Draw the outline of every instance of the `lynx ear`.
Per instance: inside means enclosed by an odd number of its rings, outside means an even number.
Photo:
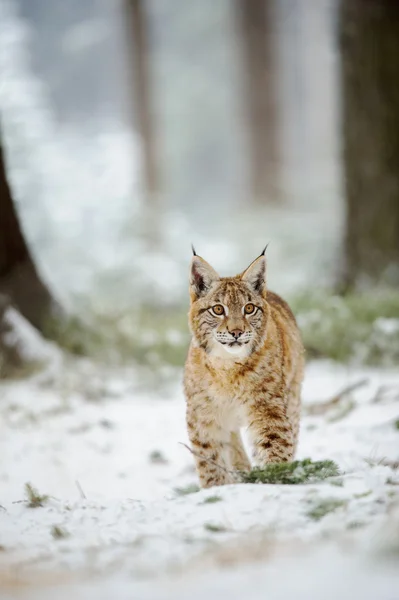
[[[266,259],[263,252],[258,258],[253,261],[250,265],[244,272],[241,277],[243,281],[247,282],[255,291],[261,294],[265,291],[266,287]]]
[[[219,276],[216,272],[207,262],[197,255],[194,255],[191,262],[190,279],[190,294],[193,301],[198,298],[206,294],[209,290],[214,282],[220,280]]]

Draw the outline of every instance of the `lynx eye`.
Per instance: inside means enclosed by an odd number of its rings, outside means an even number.
[[[247,303],[244,308],[244,312],[246,315],[250,315],[255,313],[256,309],[255,305],[251,303]]]
[[[224,313],[224,309],[223,305],[219,304],[215,304],[211,309],[211,311],[214,315],[218,316],[222,316]]]

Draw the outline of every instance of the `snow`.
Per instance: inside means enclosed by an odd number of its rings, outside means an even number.
[[[4,313],[4,318],[5,332],[2,337],[3,342],[6,346],[16,348],[20,356],[27,362],[31,361],[46,362],[58,359],[58,352],[54,345],[44,339],[39,333],[20,313],[10,306]]]
[[[398,569],[389,560],[380,558],[399,537],[399,473],[388,462],[398,461],[399,433],[393,425],[399,414],[399,373],[375,369],[351,369],[325,361],[309,363],[304,388],[305,406],[330,399],[348,385],[365,379],[366,383],[351,393],[351,410],[341,416],[332,410],[318,416],[304,414],[298,458],[335,459],[344,474],[328,482],[300,486],[262,485],[234,485],[182,495],[176,490],[197,482],[191,455],[180,442],[187,443],[181,373],[176,371],[174,382],[156,391],[144,390],[140,371],[101,369],[87,360],[64,359],[29,380],[11,381],[1,383],[0,490],[0,585],[4,573],[2,598],[20,582],[20,598],[61,598],[73,595],[78,598],[168,598],[241,597],[244,592],[254,599],[263,597],[268,589],[274,598],[287,598],[296,590],[296,598],[308,598],[311,589],[316,597],[352,598],[354,589],[362,590],[361,598],[395,598],[393,591],[399,580]],[[25,503],[24,483],[28,482],[51,498],[41,508],[29,508]],[[337,508],[316,521],[308,513],[323,501],[337,501]],[[55,540],[51,532],[56,525],[68,536]],[[159,451],[162,461],[150,460],[153,451]],[[206,499],[216,494],[221,500],[207,504]],[[221,531],[209,531],[208,524],[217,526]]]

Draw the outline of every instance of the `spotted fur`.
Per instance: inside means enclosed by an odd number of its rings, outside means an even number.
[[[227,484],[235,481],[230,471],[250,469],[250,463],[241,440],[240,428],[247,427],[256,465],[262,466],[270,462],[291,461],[294,456],[298,438],[300,415],[300,394],[304,368],[304,352],[300,334],[293,314],[284,299],[266,289],[266,259],[262,253],[242,274],[228,278],[220,277],[206,261],[194,253],[190,273],[190,299],[189,324],[193,336],[185,366],[184,385],[187,406],[186,413],[188,432],[195,458],[200,482],[203,487]]]

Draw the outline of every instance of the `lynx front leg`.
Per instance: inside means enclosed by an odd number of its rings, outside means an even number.
[[[258,403],[252,407],[249,422],[249,432],[254,449],[254,459],[259,466],[263,466],[268,463],[273,462],[288,462],[293,460],[295,446],[294,433],[290,419],[286,416],[285,405],[283,399],[279,397],[275,397],[262,403]]]
[[[247,454],[243,445],[240,432],[232,432],[230,438],[230,455],[231,465],[232,469],[236,470],[245,471],[249,471],[251,467]]]
[[[294,456],[297,448],[299,433],[300,426],[301,408],[301,383],[295,382],[290,388],[287,394],[287,415],[292,425],[293,436],[294,442]]]
[[[205,488],[233,483],[234,479],[229,462],[229,434],[213,423],[208,421],[204,422],[192,419],[188,415],[187,422],[188,432],[195,460],[201,487]]]

